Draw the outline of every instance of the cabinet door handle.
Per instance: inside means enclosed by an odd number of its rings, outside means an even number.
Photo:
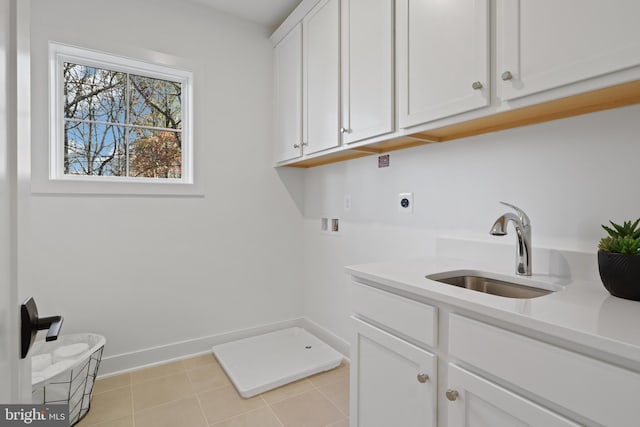
[[[423,373],[419,373],[417,376],[417,379],[419,383],[425,383],[429,380],[429,376],[427,374]]]
[[[446,396],[449,401],[454,401],[458,399],[459,395],[458,391],[449,389],[449,390],[446,391]]]
[[[343,127],[340,129],[341,133],[345,134],[343,133],[350,133],[351,131],[351,130],[344,127]]]
[[[300,148],[300,144],[293,144],[293,148]]]
[[[63,321],[63,316],[39,317],[37,306],[33,298],[29,297],[21,306],[21,358],[25,359],[36,338],[38,331],[43,330],[48,330],[46,337],[46,342],[57,340]]]
[[[501,77],[503,81],[508,81],[513,79],[513,76],[511,72],[510,71],[506,71],[502,73]]]
[[[479,90],[483,88],[483,84],[479,81],[476,81],[472,83],[472,89],[477,90]]]

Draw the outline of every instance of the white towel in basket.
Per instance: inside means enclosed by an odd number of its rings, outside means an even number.
[[[86,343],[78,343],[74,344],[66,345],[59,347],[53,351],[53,362],[54,364],[59,362],[77,358],[89,349],[89,345]]]
[[[41,371],[49,367],[52,363],[52,355],[49,353],[44,353],[46,354],[35,355],[31,357],[32,365],[32,371]]]
[[[73,365],[74,361],[72,360],[66,360],[55,363],[40,371],[32,371],[32,381],[35,376],[42,377],[48,379],[52,378],[69,369]]]

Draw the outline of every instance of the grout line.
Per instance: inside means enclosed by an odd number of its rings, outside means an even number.
[[[157,365],[153,367],[145,368],[135,371],[130,372],[128,375],[130,376],[130,386],[144,384],[151,381],[165,378],[176,375],[182,374],[186,374],[188,378],[193,390],[193,385],[187,372],[202,368],[210,366],[215,366],[218,362],[209,363],[194,367],[194,368],[187,369],[182,360],[178,361],[168,362],[167,364],[161,365]],[[134,382],[133,373],[139,372],[174,363],[179,362],[182,369],[174,372],[171,372],[154,377],[143,380],[142,381]]]
[[[93,396],[98,396],[107,393],[121,390],[126,388],[130,388],[132,386],[130,385],[124,385],[126,386],[121,386],[111,389],[105,390],[98,392],[93,391]]]
[[[333,402],[333,400],[326,395],[323,391],[318,388],[317,387],[317,391],[328,401],[337,409],[339,413],[346,417],[349,416],[343,412],[337,405],[337,404]]]
[[[206,414],[202,405],[202,402],[200,396],[196,393],[195,397],[196,397],[197,402],[204,420],[208,427],[210,424],[207,418]]]
[[[140,412],[148,410],[153,409],[170,404],[183,400],[185,400],[193,397],[197,397],[197,393],[193,393],[190,395],[183,395],[178,398],[155,405],[143,408],[140,409],[136,411],[134,407],[133,413]],[[133,401],[133,396],[132,399]]]
[[[135,421],[135,412],[133,387],[132,378],[130,374],[130,383],[131,407],[131,411],[132,427],[135,427],[136,422]]]
[[[260,397],[265,405],[266,406],[263,406],[247,410],[233,415],[216,421],[213,424],[209,423],[209,422],[205,415],[205,422],[206,420],[208,426],[211,426],[225,421],[230,420],[243,415],[262,409],[265,407],[269,407],[269,405],[264,400],[260,394],[256,397]],[[198,400],[200,404],[201,408],[201,409],[204,413],[200,399],[200,396],[198,396]],[[231,385],[232,391],[236,392],[235,388]],[[241,399],[243,399],[244,400],[245,399],[241,397]]]
[[[197,392],[193,388],[193,384],[189,376],[186,371],[182,372],[175,372],[168,375],[155,378],[138,383],[130,385],[131,389],[132,403],[132,415],[135,415],[135,413],[155,408],[179,401],[187,399],[195,396],[197,399]],[[134,395],[133,391],[134,385],[142,385],[154,380],[163,379],[168,377],[177,375],[181,375],[181,374],[185,375],[190,385],[191,393],[187,395],[182,395],[175,399],[157,404],[152,406],[146,407],[136,411],[134,403]],[[134,427],[135,427],[135,416],[134,418]],[[132,382],[133,380],[132,376],[131,378]]]
[[[202,416],[205,421],[206,425],[209,426],[209,422],[208,420],[201,401],[200,397],[196,391],[194,390],[194,386],[192,381],[190,377],[187,372],[187,379],[191,387],[192,392],[194,392],[195,397]]]
[[[189,368],[188,369],[184,362],[190,360],[203,358],[204,355],[194,357],[180,360],[183,366],[186,371],[191,371],[202,368],[216,365],[220,366],[218,361],[213,356],[212,354],[211,356],[211,361],[208,361],[196,366]]]
[[[230,385],[233,386],[232,382],[231,381],[224,370],[220,367],[223,376],[226,380],[226,383],[223,384],[206,387],[201,390],[196,390],[193,388],[194,386],[190,376],[188,374],[189,371],[187,371],[187,377],[192,387],[192,389],[196,394],[216,390]]]
[[[219,366],[217,363],[213,362],[211,363],[206,364],[195,366],[196,367],[187,368],[186,366],[184,367],[186,372],[188,372],[200,369],[207,368],[215,366]]]
[[[228,384],[224,384],[216,386],[211,386],[198,391],[194,391],[195,394],[199,394],[208,392],[218,390],[225,387],[230,386],[234,386],[230,383],[226,383]]]
[[[262,409],[264,407],[257,407],[259,408],[254,408],[237,414],[232,417],[228,417],[227,419],[246,414],[253,411],[258,409]],[[259,397],[267,408],[269,406],[261,395],[253,396],[255,397]],[[233,391],[233,392],[237,394],[237,392],[234,386],[230,384],[230,386]],[[238,393],[238,395],[241,399],[245,400],[245,398],[242,398]],[[224,420],[221,420],[217,422],[220,422]]]
[[[320,388],[329,386],[337,383],[341,380],[338,378],[336,380],[321,386],[318,386],[311,381],[310,381],[314,388],[327,400],[337,409],[339,413],[348,418],[350,414],[346,413],[346,414],[338,407],[336,403],[334,403],[332,399],[327,396]],[[347,376],[347,380],[351,377]],[[348,392],[350,396],[350,389]],[[350,369],[350,367],[347,368]],[[326,371],[329,372],[331,371]],[[350,388],[350,383],[349,386]]]
[[[281,426],[281,427],[285,427],[283,422],[278,416],[275,412],[274,410],[268,402],[265,401],[267,400],[263,398],[263,399],[267,405],[267,407],[269,410],[274,416],[278,422]],[[262,395],[261,396],[262,398]]]
[[[310,389],[294,393],[294,394],[289,395],[282,399],[275,402],[272,404],[267,403],[270,405],[276,405],[281,403],[285,401],[294,398],[310,392],[315,390],[313,389],[314,388]]]
[[[197,393],[193,391],[193,388],[191,388],[191,393],[186,395],[182,395],[178,398],[167,401],[162,402],[158,404],[142,408],[138,410],[135,409],[134,399],[133,386],[131,389],[132,405],[134,405],[132,409],[133,413],[145,411],[149,409],[157,408],[168,404],[187,399],[197,395]]]
[[[195,391],[193,383],[191,379],[187,373],[187,378],[195,395],[195,396],[204,419],[208,426],[210,425],[203,408],[201,399],[200,394],[205,392],[217,390],[228,386],[233,384],[229,383],[218,386],[213,386],[199,391]],[[223,375],[225,375],[223,370]]]
[[[319,385],[317,385],[312,382],[313,387],[319,390],[321,387],[325,387],[333,385],[338,383],[339,381],[340,383],[340,379],[338,379],[333,381],[332,381],[325,384]]]
[[[187,372],[185,372],[192,391],[193,392],[196,394],[197,394],[197,392],[194,388],[194,385],[192,380],[191,379],[191,378]]]
[[[331,427],[337,425],[337,423],[341,422],[342,421],[347,421],[348,424],[349,422],[349,417],[346,417],[341,419],[326,425],[326,426],[323,427]]]
[[[265,407],[259,407],[241,413],[236,415],[231,416],[214,422],[213,424],[209,424],[207,420],[207,425],[210,427],[214,426],[217,424],[232,420],[247,414],[261,410],[265,409]],[[274,414],[274,415],[282,427],[284,427],[284,426],[280,421],[275,413]],[[270,409],[268,405],[266,407]]]
[[[134,409],[133,404],[133,393],[130,385],[125,387],[119,387],[115,389],[102,392],[97,394],[95,393],[92,395],[95,396],[114,391],[122,390],[125,388],[130,388],[131,402],[131,414],[127,415],[117,418],[104,420],[92,423],[89,423],[86,421],[90,414],[91,414],[91,410],[95,410],[95,403],[92,398],[92,404],[90,408],[85,417],[77,424],[83,427],[98,427],[101,425],[109,424],[129,416],[131,417],[133,425],[135,427],[135,423],[133,420]]]
[[[174,371],[176,372],[171,372],[145,379],[141,381],[134,382],[133,374],[136,372],[141,372],[147,369],[144,369],[140,370],[131,372],[131,384],[137,384],[137,385],[146,383],[151,381],[160,379],[175,375],[176,375],[184,373],[186,374],[187,370],[185,369],[184,365],[181,364],[182,370]],[[169,362],[172,363],[176,363],[174,362]],[[162,365],[157,365],[160,366],[164,366]],[[153,369],[151,368],[146,368],[149,369]]]
[[[309,392],[313,390],[315,386],[306,378],[302,379],[304,380],[298,380],[299,381],[305,381],[310,384],[311,388],[312,389],[308,389],[293,393],[293,394],[288,395],[277,401],[272,403],[267,402],[268,405],[275,405],[285,401],[291,398],[293,398]],[[290,384],[292,384],[293,383],[289,383],[279,387],[273,390],[277,390],[279,388],[285,387]],[[264,394],[272,390],[263,393]],[[265,401],[266,403],[266,398]]]

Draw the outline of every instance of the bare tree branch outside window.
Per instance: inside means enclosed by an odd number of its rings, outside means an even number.
[[[64,85],[64,174],[69,175],[135,177],[180,179],[182,175],[182,83],[175,82],[66,62],[63,69]]]

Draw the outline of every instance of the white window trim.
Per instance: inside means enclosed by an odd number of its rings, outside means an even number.
[[[139,184],[158,186],[163,185],[194,185],[193,126],[192,102],[193,84],[193,72],[186,71],[83,48],[50,42],[49,46],[50,130],[49,153],[49,180],[58,182],[111,183],[124,185]],[[100,176],[64,175],[64,85],[63,62],[68,62],[154,78],[182,83],[181,105],[183,118],[182,135],[182,167],[180,179]]]

